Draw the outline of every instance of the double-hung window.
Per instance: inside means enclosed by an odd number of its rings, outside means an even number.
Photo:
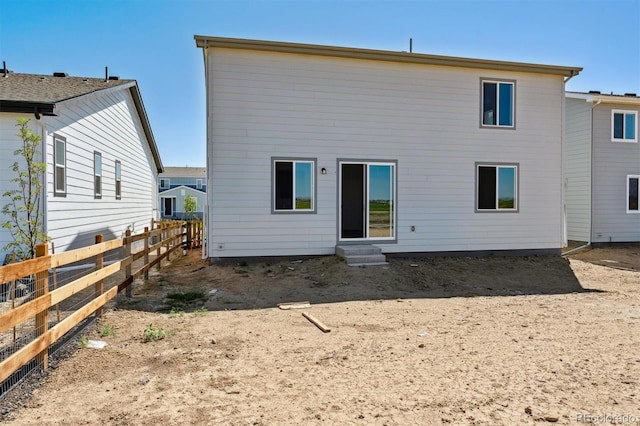
[[[640,213],[639,204],[639,191],[640,175],[627,175],[627,213]]]
[[[120,200],[121,198],[121,163],[118,159],[115,162],[115,196],[116,200]]]
[[[481,123],[482,127],[490,127],[511,128],[515,128],[515,82],[507,81],[483,80],[481,82],[481,106],[482,110]]]
[[[66,196],[66,138],[54,134],[54,196],[59,196],[63,197]]]
[[[94,152],[94,198],[99,199],[102,197],[102,157],[100,152]]]
[[[283,212],[299,212],[314,213],[316,208],[315,201],[315,159],[304,159],[272,158],[272,212],[276,213]]]
[[[612,141],[617,142],[638,142],[638,137],[637,131],[638,123],[638,111],[612,110]]]
[[[503,211],[518,212],[518,164],[488,164],[476,163],[476,211]]]
[[[170,187],[170,181],[169,179],[161,178],[160,181],[160,189],[169,189]]]

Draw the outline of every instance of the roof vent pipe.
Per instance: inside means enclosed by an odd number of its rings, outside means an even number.
[[[4,77],[7,78],[8,76],[8,71],[6,65],[6,61],[3,61],[3,69]]]
[[[109,81],[108,80],[108,68],[109,67],[105,66],[105,82]]]

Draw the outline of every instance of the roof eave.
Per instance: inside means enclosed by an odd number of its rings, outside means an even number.
[[[55,104],[51,103],[34,102],[26,101],[16,101],[0,100],[0,112],[19,113],[28,113],[26,114],[37,113],[43,115],[51,116],[56,115],[54,111],[55,107]]]
[[[157,173],[162,173],[164,170],[157,145],[149,122],[139,89],[137,84],[133,84],[129,89],[140,118],[146,138],[149,144],[154,161],[156,165]]]
[[[214,47],[278,52],[283,53],[291,53],[375,60],[408,63],[473,68],[496,69],[508,71],[527,72],[561,75],[567,77],[577,76],[583,68],[562,66],[525,63],[445,56],[355,48],[269,41],[216,37],[195,35],[196,46],[200,48]]]

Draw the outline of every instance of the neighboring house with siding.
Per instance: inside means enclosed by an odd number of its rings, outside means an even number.
[[[160,204],[160,213],[162,218],[169,219],[183,219],[187,218],[184,206],[185,197],[188,195],[194,198],[196,202],[195,218],[202,219],[204,208],[206,204],[206,168],[202,167],[165,167],[164,172],[160,173],[158,177],[158,188]]]
[[[638,204],[638,185],[640,178],[640,150],[638,124],[640,112],[640,98],[636,94],[616,95],[607,95],[596,92],[583,93],[566,92],[566,132],[564,145],[564,168],[567,232],[568,239],[596,244],[640,241],[640,212]]]
[[[578,74],[582,68],[438,56],[413,53],[201,36],[195,36],[196,45],[203,49],[207,92],[208,229],[209,257],[216,259],[258,256],[321,255],[335,254],[337,245],[376,244],[385,253],[492,252],[559,253],[563,243],[562,145],[565,81]]]
[[[139,89],[135,80],[70,77],[63,73],[50,75],[19,74],[0,69],[0,194],[12,187],[10,180],[15,175],[9,168],[17,159],[12,152],[22,143],[17,135],[16,118],[29,118],[31,130],[42,138],[41,147],[42,161],[46,163],[46,193],[43,197],[45,231],[54,242],[56,253],[93,244],[95,235],[103,234],[105,240],[122,237],[127,229],[140,233],[157,215],[157,174],[162,171],[162,164],[143,104]],[[0,250],[11,240],[8,231],[0,230]],[[5,205],[9,200],[3,197],[0,204]]]

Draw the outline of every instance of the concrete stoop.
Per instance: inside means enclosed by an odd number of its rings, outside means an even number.
[[[349,266],[367,266],[384,265],[388,264],[380,248],[372,245],[338,245],[336,248],[336,255],[345,259]]]

